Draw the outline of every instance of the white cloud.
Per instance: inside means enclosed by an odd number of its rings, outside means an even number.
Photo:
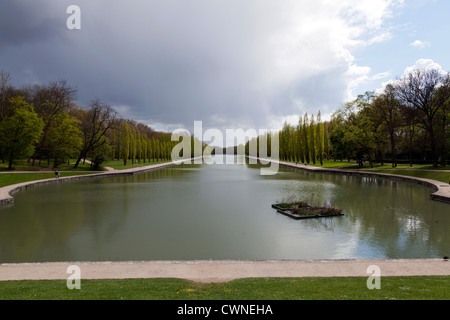
[[[375,91],[377,94],[383,91],[385,87],[389,84],[395,85],[396,84],[403,80],[407,75],[415,71],[416,70],[437,70],[443,75],[447,75],[448,73],[443,69],[441,65],[435,62],[431,59],[420,59],[416,61],[416,63],[412,66],[406,67],[403,73],[399,78],[394,80],[392,79],[382,83],[382,84],[381,88],[380,88]]]
[[[446,73],[445,69],[444,71],[441,65],[435,62],[431,59],[420,59],[416,61],[415,65],[406,68],[404,72],[404,76],[414,71],[415,70],[433,70],[433,69],[437,70],[441,73]]]
[[[424,48],[432,46],[430,45],[432,44],[426,41],[416,40],[410,44],[410,46],[420,49],[424,49]]]
[[[391,72],[389,71],[385,72],[383,72],[375,75],[371,77],[371,80],[378,80],[389,77],[391,76]]]

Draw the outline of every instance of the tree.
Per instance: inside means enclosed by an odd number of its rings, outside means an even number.
[[[14,91],[11,85],[10,86],[11,76],[8,72],[0,71],[0,122],[8,115],[11,110],[10,109],[9,99],[13,97],[14,95]]]
[[[325,139],[324,125],[321,120],[321,114],[319,110],[317,117],[316,134],[316,139],[317,157],[322,167],[323,165],[323,160],[325,145],[324,139]]]
[[[110,106],[102,103],[98,100],[94,100],[90,105],[89,110],[79,110],[78,114],[81,121],[81,134],[83,142],[81,150],[74,167],[76,169],[82,159],[85,159],[89,153],[107,143],[106,134],[112,127],[115,122],[116,114]]]
[[[386,130],[389,137],[390,146],[390,150],[392,158],[392,166],[393,168],[397,167],[397,138],[399,129],[402,124],[400,112],[400,105],[398,101],[395,96],[395,87],[392,85],[387,85],[382,93],[375,98],[372,104],[373,114],[380,117],[382,122],[382,125]]]
[[[25,101],[23,97],[16,97],[9,99],[9,102],[13,111],[11,115],[3,119],[0,123],[0,148],[2,149],[2,153],[8,157],[8,168],[12,169],[13,160],[30,156],[34,151],[34,144],[39,140],[43,127],[43,122],[34,111],[33,106]]]
[[[437,127],[436,119],[439,111],[443,109],[450,98],[450,90],[446,89],[450,87],[450,74],[442,72],[436,69],[427,69],[425,70],[415,70],[406,75],[402,80],[397,83],[396,88],[396,97],[402,105],[415,111],[418,121],[421,126],[428,134],[433,166],[437,167],[438,160],[436,127]]]
[[[308,114],[306,113],[303,118],[303,135],[302,140],[303,138],[304,153],[305,157],[305,161],[308,165],[310,162],[310,155],[308,139],[309,125]]]
[[[120,139],[121,145],[121,152],[120,152],[123,157],[123,162],[125,167],[126,166],[129,158],[130,142],[130,134],[128,125],[125,119],[122,123],[120,130],[120,134],[121,140]]]
[[[305,160],[303,138],[303,123],[302,118],[300,115],[298,124],[297,126],[296,139],[298,154],[298,160],[299,162],[304,163]]]
[[[50,153],[48,139],[48,132],[52,126],[53,122],[61,113],[66,112],[73,106],[73,100],[77,93],[77,89],[69,86],[66,80],[58,80],[60,81],[51,82],[46,86],[36,86],[25,89],[28,101],[34,105],[35,110],[44,123],[43,133],[36,147],[33,157],[33,166],[36,158],[39,158],[39,162],[43,157],[50,158],[49,153]]]
[[[79,120],[71,116],[67,113],[63,112],[56,117],[52,126],[48,131],[49,156],[54,159],[53,169],[59,165],[58,161],[66,158],[70,158],[76,155],[80,150],[82,143],[81,136],[81,132],[79,128]]]
[[[308,138],[308,142],[309,146],[308,147],[310,155],[309,156],[315,166],[316,162],[316,146],[315,144],[316,140],[316,136],[314,115],[311,115],[310,123],[309,127]]]

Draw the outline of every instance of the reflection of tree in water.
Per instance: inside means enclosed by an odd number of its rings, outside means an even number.
[[[151,202],[149,192],[157,199],[162,194],[174,209],[182,200],[194,206],[188,195],[180,194],[184,187],[198,187],[192,183],[202,184],[216,181],[215,170],[204,171],[201,180],[197,178],[199,168],[209,169],[200,165],[181,165],[130,176],[120,176],[43,186],[16,195],[16,204],[11,208],[2,208],[0,216],[0,262],[19,262],[48,260],[48,256],[64,259],[83,249],[75,241],[88,235],[98,247],[118,236],[137,209],[146,210],[144,199]],[[382,179],[374,179],[303,171],[281,167],[280,174],[275,176],[260,176],[259,169],[246,174],[246,182],[236,184],[233,179],[239,178],[240,173],[228,179],[227,167],[222,167],[219,182],[223,187],[216,189],[222,192],[218,197],[224,200],[218,204],[226,207],[230,200],[246,202],[260,201],[258,193],[250,189],[254,186],[265,186],[272,191],[271,183],[276,181],[278,195],[296,195],[302,200],[310,200],[322,204],[329,202],[344,210],[345,217],[327,218],[291,222],[314,232],[341,233],[358,239],[357,246],[371,245],[388,258],[415,258],[448,255],[449,234],[447,230],[450,220],[448,205],[428,200],[429,190],[424,187]],[[237,188],[239,196],[232,192],[233,199],[225,198],[226,192]],[[169,221],[167,226],[172,226],[173,222]],[[205,228],[211,227],[205,221]],[[204,187],[197,192],[205,192]],[[217,194],[211,191],[208,196]]]
[[[422,186],[380,178],[349,176],[337,174],[318,173],[282,167],[280,171],[283,179],[287,181],[284,192],[288,197],[295,195],[297,200],[319,204],[330,202],[338,208],[343,209],[345,217],[326,219],[315,219],[302,225],[306,228],[312,228],[318,232],[323,230],[330,231],[337,227],[345,230],[349,234],[356,234],[360,240],[383,251],[386,258],[418,258],[445,255],[450,241],[449,233],[445,229],[450,224],[449,205],[429,200],[430,189]],[[266,179],[277,179],[270,176]]]
[[[36,256],[46,248],[51,250],[62,251],[66,250],[63,245],[71,236],[77,232],[82,224],[85,212],[76,204],[71,204],[71,211],[75,214],[66,214],[66,209],[52,203],[37,205],[31,201],[17,201],[14,207],[3,209],[0,215],[0,262],[29,262],[36,261]]]
[[[151,171],[130,176],[121,176],[84,180],[68,183],[43,186],[16,195],[15,205],[8,208],[2,208],[0,216],[0,263],[11,262],[19,262],[42,261],[40,257],[51,255],[60,257],[71,256],[71,246],[68,241],[81,232],[90,231],[96,242],[101,242],[114,237],[122,228],[130,214],[130,206],[136,197],[146,197],[142,192],[142,183],[150,183],[184,175],[195,174],[195,169],[202,167],[198,165],[189,165],[182,165]]]

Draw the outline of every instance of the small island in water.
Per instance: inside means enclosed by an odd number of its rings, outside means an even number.
[[[325,206],[321,207],[317,206],[312,206],[304,202],[300,201],[296,201],[294,202],[289,202],[273,204],[272,207],[280,213],[296,220],[318,218],[331,217],[344,216],[344,215],[341,209],[338,209],[331,206]]]

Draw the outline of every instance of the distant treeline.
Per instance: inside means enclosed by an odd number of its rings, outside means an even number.
[[[439,164],[444,166],[449,158],[450,148],[450,74],[436,69],[427,69],[423,70],[415,70],[398,80],[389,84],[380,92],[367,92],[353,101],[346,103],[335,112],[330,121],[321,122],[320,113],[316,116],[306,114],[300,118],[296,126],[285,123],[282,131],[270,135],[279,134],[280,160],[284,160],[305,163],[322,163],[323,159],[344,160],[355,159],[362,165],[362,160],[366,160],[371,164],[389,162],[395,168],[399,161],[413,164],[413,162],[432,163],[436,168]],[[249,153],[249,141],[246,146],[246,153]],[[270,146],[271,135],[267,140]]]
[[[171,134],[158,132],[144,124],[128,119],[123,119],[109,106],[96,99],[84,107],[78,106],[74,101],[77,94],[77,89],[71,86],[64,80],[51,82],[46,85],[36,85],[17,88],[11,85],[11,74],[0,70],[0,160],[11,168],[15,160],[28,160],[32,166],[45,161],[54,167],[66,163],[71,159],[75,160],[74,167],[77,168],[81,162],[88,158],[92,160],[94,166],[98,166],[105,160],[121,159],[125,165],[130,162],[135,163],[145,163],[149,161],[170,160],[173,146],[179,142],[171,141]]]

